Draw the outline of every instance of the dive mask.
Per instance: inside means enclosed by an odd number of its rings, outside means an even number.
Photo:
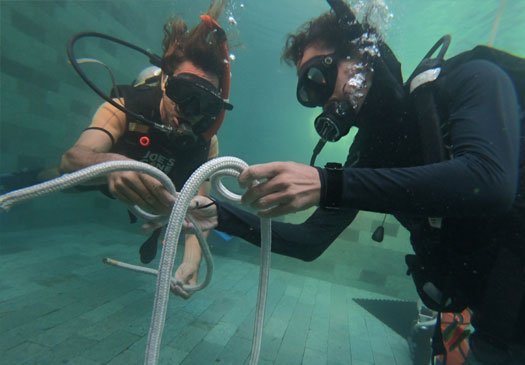
[[[323,106],[328,100],[333,93],[337,79],[339,58],[334,54],[316,56],[311,59],[302,66],[299,71],[297,89],[297,99],[302,106],[311,107]]]
[[[223,109],[232,110],[233,106],[222,99],[218,89],[211,83],[205,79],[189,73],[182,73],[175,76],[169,76],[165,85],[165,91],[167,96],[177,104],[178,111],[181,113],[181,117],[191,125],[194,132],[198,134],[207,130],[217,118]]]
[[[365,96],[364,90],[368,87],[366,80],[369,69],[363,62],[349,64],[350,70],[350,76],[344,87],[343,92],[346,100],[328,102],[334,92],[338,75],[338,65],[341,58],[334,53],[327,55],[322,55],[314,57],[304,64],[299,71],[299,76],[297,88],[297,98],[300,104],[307,107],[323,106],[323,112],[315,120],[314,125],[321,138],[326,141],[335,142],[347,134],[356,121],[357,112],[362,104]]]

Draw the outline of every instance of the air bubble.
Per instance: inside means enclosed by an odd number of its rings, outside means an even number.
[[[237,22],[233,16],[229,16],[228,19],[229,24],[232,25],[236,26],[237,24]]]

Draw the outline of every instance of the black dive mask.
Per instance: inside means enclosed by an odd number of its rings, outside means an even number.
[[[168,77],[165,87],[166,95],[177,104],[178,111],[180,112],[182,119],[190,125],[194,133],[198,134],[207,130],[214,122],[223,109],[232,110],[233,106],[222,99],[217,88],[207,80],[190,73],[182,73],[175,76]]]
[[[337,79],[339,58],[334,54],[316,56],[311,59],[302,66],[299,72],[297,88],[297,99],[302,106],[309,107],[315,107],[324,105],[333,93]]]
[[[325,105],[334,91],[338,73],[338,63],[340,58],[335,53],[314,57],[304,64],[299,71],[299,75],[297,87],[297,98],[300,104],[307,107],[316,107]],[[349,102],[343,101],[334,101],[325,106],[323,111],[315,120],[314,124],[316,130],[323,140],[333,142],[337,141],[348,133],[355,119],[355,113],[353,108]]]
[[[350,129],[355,124],[356,115],[355,111],[349,101],[333,101],[328,104],[320,115],[314,120],[314,125],[317,132],[323,141],[335,142],[349,133]]]

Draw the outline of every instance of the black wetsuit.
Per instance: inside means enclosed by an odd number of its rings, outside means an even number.
[[[490,333],[496,331],[487,324],[498,320],[502,313],[484,313],[484,297],[491,270],[500,247],[506,247],[518,259],[522,276],[525,259],[525,180],[524,115],[511,80],[499,67],[486,61],[475,60],[448,71],[436,81],[436,100],[441,119],[449,123],[451,159],[437,164],[422,164],[421,148],[409,106],[401,117],[390,121],[386,115],[379,114],[360,129],[351,148],[345,165],[342,208],[338,210],[317,209],[302,225],[273,222],[272,251],[281,254],[309,261],[318,257],[353,220],[359,210],[386,212],[394,215],[411,232],[411,241],[417,256],[443,272],[451,274],[462,292],[466,293],[468,304],[477,314],[479,320],[473,319],[478,331]],[[222,202],[219,206],[219,229],[254,243],[259,244],[259,229],[258,218]],[[504,342],[525,344],[525,307],[522,300],[518,318]],[[428,224],[428,217],[443,217],[442,229],[433,228]]]

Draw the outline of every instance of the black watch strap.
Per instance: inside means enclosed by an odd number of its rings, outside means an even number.
[[[339,163],[330,162],[326,164],[324,169],[319,169],[319,172],[321,180],[321,189],[320,206],[324,208],[338,209],[341,205],[343,189],[343,166]]]

